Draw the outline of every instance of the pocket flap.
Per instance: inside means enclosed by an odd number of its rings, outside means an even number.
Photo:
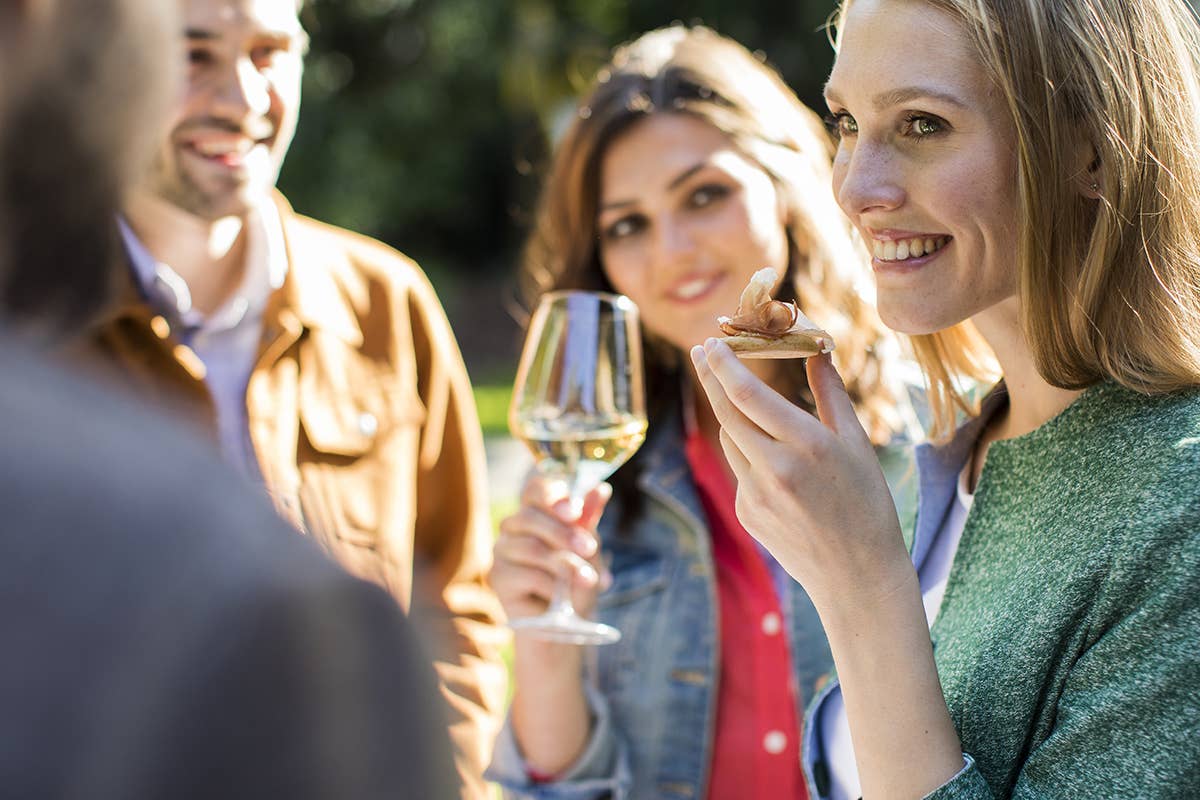
[[[637,550],[633,552],[627,548],[618,548],[612,552],[610,567],[613,577],[613,581],[609,589],[600,595],[597,602],[599,608],[609,608],[626,604],[664,588],[667,582],[667,572],[666,561],[657,552]]]
[[[350,457],[360,456],[372,450],[378,440],[399,425],[419,425],[424,419],[425,411],[416,392],[416,388],[385,365],[368,358],[339,340],[328,340],[314,332],[300,354],[298,410],[302,427],[312,447],[317,451]]]

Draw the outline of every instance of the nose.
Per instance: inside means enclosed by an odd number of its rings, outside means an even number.
[[[902,169],[895,154],[887,148],[861,138],[852,149],[842,148],[835,159],[833,167],[833,188],[839,204],[845,213],[852,217],[872,211],[893,210],[902,206],[906,198],[902,177]]]
[[[271,105],[270,87],[267,77],[263,75],[249,58],[239,58],[233,62],[230,69],[226,70],[223,80],[216,93],[216,110],[221,114],[231,119],[240,121],[252,117],[260,117],[266,115]]]
[[[655,239],[655,253],[660,264],[667,265],[687,260],[695,249],[695,240],[687,224],[670,214],[664,214],[654,221]]]

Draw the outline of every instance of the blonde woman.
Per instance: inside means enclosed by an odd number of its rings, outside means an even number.
[[[807,365],[818,414],[792,405],[742,366],[715,340],[693,351],[694,363],[720,422],[723,447],[738,479],[738,518],[805,588],[820,613],[840,678],[810,711],[806,752],[816,796],[837,798],[1182,797],[1200,792],[1200,314],[1200,30],[1183,0],[851,0],[837,16],[837,57],[825,94],[840,141],[832,180],[840,205],[871,246],[881,317],[894,329],[913,335],[934,390],[940,444],[919,450],[920,504],[911,561],[870,445],[832,363],[821,357]],[[1004,379],[955,433],[956,379],[994,359]]]
[[[651,32],[617,51],[584,100],[555,155],[524,266],[531,299],[548,289],[583,288],[622,292],[639,304],[647,343],[649,439],[611,483],[591,496],[577,519],[554,488],[534,478],[525,487],[522,509],[502,523],[491,581],[511,617],[529,616],[545,610],[562,549],[572,549],[581,562],[575,604],[623,631],[621,643],[591,650],[516,636],[515,696],[492,772],[511,796],[549,798],[805,798],[799,759],[800,712],[831,663],[814,609],[800,587],[746,533],[735,518],[733,473],[721,454],[715,417],[686,359],[689,348],[717,333],[716,317],[733,312],[751,275],[764,266],[777,270],[777,296],[794,300],[833,334],[849,392],[899,496],[911,508],[912,469],[903,447],[888,448],[904,424],[896,345],[858,290],[868,263],[829,192],[831,143],[817,116],[802,106],[778,75],[738,44],[705,28],[674,27]],[[792,401],[810,409],[812,400],[800,362],[759,361],[754,374]]]

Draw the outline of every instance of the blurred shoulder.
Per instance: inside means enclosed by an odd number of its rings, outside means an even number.
[[[47,578],[61,565],[64,584],[71,584],[72,575],[86,572],[92,579],[120,581],[141,574],[146,586],[159,585],[181,593],[199,582],[261,580],[250,573],[337,573],[312,542],[303,539],[277,517],[267,498],[228,469],[210,444],[176,418],[130,394],[113,392],[57,367],[44,354],[9,345],[0,344],[0,411],[6,422],[0,429],[0,506],[6,509],[6,529],[18,534],[8,544],[44,564]],[[169,576],[193,576],[172,588]]]
[[[394,291],[406,291],[433,296],[433,290],[425,273],[413,259],[386,244],[364,235],[297,214],[286,209],[282,212],[291,263],[318,266],[330,272],[341,283],[376,284]]]

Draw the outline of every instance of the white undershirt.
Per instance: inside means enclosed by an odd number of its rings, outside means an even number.
[[[953,561],[973,500],[973,494],[968,491],[968,475],[971,465],[969,461],[960,473],[955,498],[927,556],[918,572],[927,623],[931,628],[940,608]],[[830,790],[828,796],[832,800],[856,800],[862,796],[861,787],[842,693],[839,687],[830,694],[821,713],[819,734],[830,778]]]

